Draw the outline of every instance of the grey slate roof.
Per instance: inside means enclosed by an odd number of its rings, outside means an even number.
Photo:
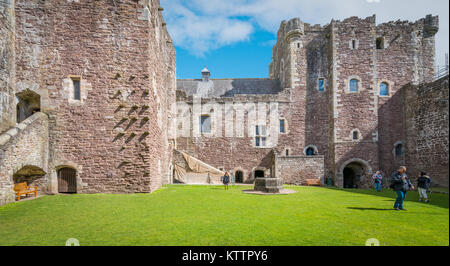
[[[278,80],[268,79],[247,79],[212,79],[207,82],[204,82],[200,79],[191,79],[177,80],[177,89],[186,92],[187,96],[191,96],[197,94],[203,97],[207,97],[211,98],[216,97],[232,97],[236,95],[257,94],[276,94],[281,91],[280,83]]]

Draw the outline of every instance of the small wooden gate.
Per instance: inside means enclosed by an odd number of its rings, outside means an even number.
[[[71,168],[61,168],[58,172],[58,192],[61,193],[75,193],[77,192],[76,179],[76,170],[75,170]]]

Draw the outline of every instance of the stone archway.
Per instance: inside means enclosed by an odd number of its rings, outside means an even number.
[[[41,103],[40,95],[33,91],[29,90],[25,90],[16,94],[17,102],[16,108],[16,112],[17,118],[16,116],[17,123],[20,123],[32,115],[36,112],[38,112],[41,110],[41,106],[40,101]]]
[[[37,166],[31,165],[26,165],[21,168],[13,174],[13,180],[14,184],[26,182],[28,186],[37,186],[39,192],[46,192],[47,183],[47,179],[45,177],[47,173],[41,168]]]
[[[361,159],[354,158],[356,159],[351,159],[347,161],[342,164],[339,173],[340,180],[343,188],[360,188],[365,186],[367,182],[368,178],[370,178],[372,174],[372,169],[369,164],[369,163]]]

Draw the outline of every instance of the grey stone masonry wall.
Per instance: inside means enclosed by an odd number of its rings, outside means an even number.
[[[319,179],[323,182],[325,182],[324,169],[324,156],[275,156],[275,170],[276,172],[275,177],[282,178],[285,184],[302,185],[306,184],[306,179]]]
[[[44,174],[48,172],[48,142],[49,138],[48,125],[48,118],[45,114],[38,112],[13,128],[0,135],[0,205],[15,201],[15,195],[13,189],[15,181],[13,177],[14,174],[28,169],[28,174],[33,174],[37,169],[39,173],[43,172],[38,181],[39,185],[39,193],[46,193],[48,190],[48,175]]]
[[[15,47],[14,43],[15,37],[14,30],[15,32],[15,15],[14,0],[0,0],[0,134],[14,126],[16,117],[15,113],[16,111],[14,102],[15,98],[14,96],[15,80]]]

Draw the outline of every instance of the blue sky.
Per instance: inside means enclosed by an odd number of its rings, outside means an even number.
[[[294,17],[298,17],[306,23],[326,25],[333,19],[341,20],[351,16],[358,16],[363,18],[376,14],[378,23],[400,20],[415,21],[429,14],[440,15],[440,30],[436,37],[436,60],[438,65],[444,65],[444,55],[449,51],[449,0],[291,0],[160,0],[169,32],[175,44],[177,52],[177,78],[181,79],[192,78],[199,78],[201,69],[206,66],[210,69],[212,78],[268,78],[268,69],[272,54],[272,47],[276,41],[276,33],[282,20],[288,20]]]

